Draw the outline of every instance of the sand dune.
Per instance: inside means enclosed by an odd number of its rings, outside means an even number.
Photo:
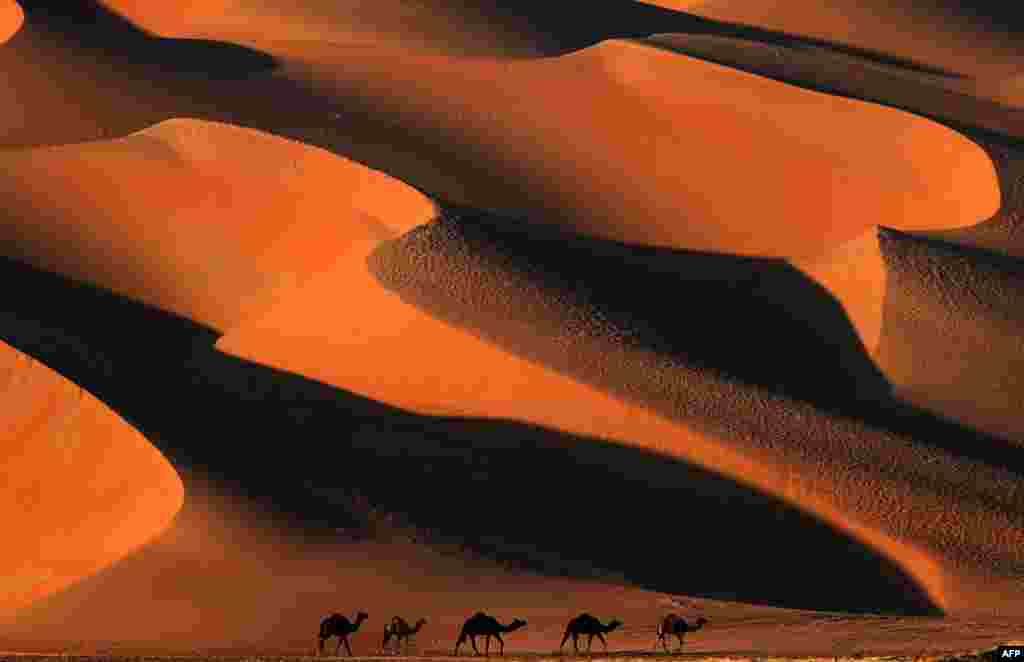
[[[586,334],[566,328],[546,342],[539,340],[537,318],[506,320],[496,340],[494,323],[483,327],[491,342],[480,341],[474,333],[437,320],[439,300],[449,302],[451,314],[493,321],[510,291],[503,288],[466,301],[465,278],[480,275],[464,268],[424,270],[431,246],[444,248],[424,233],[422,247],[409,246],[408,262],[371,256],[371,246],[362,244],[332,269],[291,294],[259,321],[253,321],[221,338],[219,349],[301,374],[422,413],[513,418],[585,435],[614,439],[692,461],[787,498],[894,558],[921,584],[936,603],[953,612],[1011,608],[1018,565],[1017,531],[1010,514],[1020,507],[1013,495],[1014,475],[999,467],[930,445],[931,439],[915,440],[823,413],[698,369],[670,366],[614,334],[596,350],[587,351]],[[365,312],[359,317],[332,315],[315,304],[340,286],[347,288],[349,302]],[[421,289],[418,281],[446,275],[455,289]],[[387,292],[367,270],[368,257],[372,267],[397,293]],[[386,355],[402,370],[390,371],[377,358]],[[541,359],[555,369],[536,363],[540,344],[549,347]],[[463,358],[456,366],[445,358],[453,351]],[[402,301],[409,296],[432,315]],[[519,310],[532,310],[522,301],[516,302]],[[491,343],[512,347],[515,355]]]
[[[877,219],[928,219],[939,228],[973,224],[995,212],[999,196],[990,160],[976,145],[942,126],[889,109],[803,90],[712,64],[627,42],[608,42],[567,56],[534,62],[460,61],[422,57],[399,60],[360,52],[318,53],[315,59],[300,55],[286,61],[284,74],[340,115],[333,130],[275,129],[272,108],[262,108],[263,118],[235,118],[334,149],[453,202],[560,225],[584,234],[634,243],[760,255],[812,255],[858,235]],[[577,111],[563,104],[554,109],[543,101],[557,95],[602,101]],[[771,233],[750,233],[747,219],[756,217]],[[619,187],[626,163],[636,187]],[[824,209],[828,223],[808,222]],[[791,195],[798,181],[802,196]]]
[[[4,0],[0,5],[0,43],[5,42],[19,30],[24,20],[24,14],[20,6],[13,0]]]
[[[1019,17],[996,0],[985,0],[962,3],[951,0],[939,0],[888,2],[884,0],[844,0],[822,4],[813,0],[791,0],[785,4],[763,0],[708,0],[694,6],[687,1],[657,0],[651,3],[672,9],[687,10],[708,18],[760,26],[793,34],[810,36],[901,56],[976,78],[1001,78],[1018,71],[1024,62],[1024,53],[1016,36],[1022,25]]]
[[[183,487],[171,465],[137,432],[96,399],[51,370],[4,344],[0,344],[0,368],[4,404],[0,442],[0,513],[7,533],[0,554],[0,619],[8,621],[17,610],[63,590],[137,550],[166,528],[183,501]]]
[[[506,620],[525,618],[529,626],[505,637],[507,657],[523,651],[548,652],[556,649],[568,620],[584,609],[604,619],[619,618],[626,626],[608,636],[610,651],[651,651],[658,619],[667,610],[708,617],[713,626],[687,637],[687,653],[739,654],[768,649],[778,654],[852,655],[863,649],[888,654],[961,651],[990,646],[1014,636],[1014,622],[1003,618],[977,623],[948,619],[856,617],[767,608],[713,600],[693,600],[605,584],[544,577],[484,561],[457,557],[399,541],[348,543],[312,538],[298,530],[271,526],[245,500],[204,488],[199,480],[187,479],[191,498],[173,524],[150,545],[110,569],[22,613],[16,626],[0,626],[5,645],[21,651],[122,654],[311,655],[318,623],[325,614],[338,611],[351,617],[359,609],[371,616],[350,639],[356,656],[377,656],[384,624],[395,614],[429,619],[412,650],[450,653],[463,620],[479,608]],[[101,605],[139,605],[147,608],[124,609],[113,619]],[[329,641],[327,650],[333,653],[336,640]]]
[[[793,44],[770,44],[749,40],[705,35],[663,34],[646,38],[645,42],[677,52],[709,60],[808,88],[870,101],[906,110],[958,126],[980,127],[1012,136],[1024,136],[1024,98],[1003,82],[946,76],[911,70],[906,67],[878,62],[823,47],[810,47]]]
[[[14,150],[0,153],[0,187],[6,194],[0,245],[4,255],[104,287],[217,328],[226,328],[275,288],[327,263],[352,239],[394,236],[434,217],[433,205],[421,194],[388,177],[322,151],[254,131],[212,123],[177,120],[116,140],[33,150]]]
[[[644,650],[665,600],[640,585],[768,604],[946,612],[946,621],[896,621],[897,636],[866,620],[822,626],[821,616],[704,600],[698,609],[720,624],[692,650],[919,651],[923,641],[994,643],[1019,626],[1024,549],[1019,371],[1017,138],[1024,136],[1017,77],[1023,58],[994,3],[967,14],[950,4],[754,2],[561,4],[524,1],[515,13],[492,2],[199,3],[110,2],[119,15],[93,4],[30,0],[0,8],[0,86],[11,93],[0,111],[0,254],[115,291],[158,311],[5,262],[12,288],[0,333],[89,389],[150,438],[187,482],[186,510],[156,542],[98,573],[162,529],[181,500],[181,483],[166,459],[98,402],[79,395],[97,417],[71,447],[97,449],[87,472],[26,441],[70,430],[55,410],[78,391],[49,371],[43,397],[26,388],[8,394],[12,437],[4,464],[18,471],[13,521],[26,534],[5,552],[16,577],[33,576],[0,611],[3,641],[52,651],[77,640],[167,651],[188,647],[253,652],[307,652],[317,620],[327,611],[431,611],[443,646],[466,613],[482,607],[532,620],[518,645],[548,648],[566,617],[586,608],[628,621],[621,641]],[[427,542],[350,539],[332,530],[356,511],[345,495],[356,486],[430,528]],[[711,25],[688,12],[882,51],[878,56]],[[651,540],[664,501],[700,510],[672,537]],[[104,480],[148,495],[128,513],[90,497]],[[72,513],[56,560],[36,549]],[[466,539],[479,554],[532,561],[540,570],[467,558]],[[808,573],[814,555],[831,560],[835,586]],[[744,535],[755,530],[768,575],[749,561]],[[56,514],[29,520],[25,493]],[[623,588],[579,579],[591,565]],[[444,501],[437,484],[457,489],[464,500]],[[723,520],[739,530],[708,538]],[[566,485],[585,507],[562,502]],[[141,336],[160,351],[131,349]],[[120,454],[122,427],[134,446]]]

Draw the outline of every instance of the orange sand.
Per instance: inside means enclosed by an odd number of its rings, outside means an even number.
[[[18,31],[24,20],[24,14],[19,5],[13,0],[0,0],[0,43],[5,42]]]
[[[222,330],[237,321],[247,307],[302,272],[328,262],[352,239],[395,236],[433,217],[433,205],[424,196],[393,179],[317,149],[250,130],[195,121],[173,120],[119,140],[0,153],[0,186],[8,202],[0,213],[0,250],[7,256],[101,286]]]
[[[400,542],[313,542],[296,531],[269,528],[248,502],[197,487],[172,525],[148,546],[98,575],[21,613],[15,624],[0,624],[0,637],[9,648],[21,651],[135,654],[157,653],[312,654],[319,619],[336,610],[352,618],[358,609],[371,616],[350,639],[356,656],[378,655],[384,624],[394,615],[429,620],[416,639],[414,651],[451,652],[462,621],[479,608],[506,622],[518,617],[529,621],[525,629],[506,636],[506,656],[521,651],[551,651],[557,648],[568,620],[584,610],[606,620],[617,618],[626,625],[608,636],[609,651],[651,651],[657,622],[667,611],[708,618],[713,625],[685,639],[688,653],[773,651],[775,655],[851,655],[860,650],[893,654],[979,649],[1012,638],[1019,630],[1012,619],[990,618],[982,622],[945,619],[859,617],[760,607],[710,600],[697,600],[590,582],[541,577],[485,562],[444,555],[421,546]],[[326,650],[333,654],[337,639],[331,639]]]
[[[0,439],[0,515],[6,532],[0,554],[0,620],[9,619],[17,610],[63,590],[139,549],[166,528],[183,501],[183,485],[169,463],[137,432],[97,400],[57,374],[6,345],[0,343],[0,374],[3,403],[2,432]]]
[[[842,0],[826,3],[815,0],[789,0],[785,3],[763,0],[708,0],[695,6],[686,0],[652,0],[650,4],[688,11],[713,19],[755,25],[792,34],[806,35],[899,56],[976,78],[999,78],[1018,72],[1024,63],[1024,54],[1013,31],[1021,28],[1019,17],[1013,18],[995,1],[963,3],[941,0],[927,0],[923,2],[875,0]]]
[[[514,418],[583,435],[609,438],[677,456],[787,498],[892,557],[920,582],[939,605],[954,612],[1011,608],[1023,532],[1008,515],[1018,506],[1011,478],[994,469],[897,437],[818,414],[796,403],[785,404],[755,392],[712,395],[740,409],[709,414],[765,422],[757,437],[706,434],[513,355],[422,313],[376,283],[365,265],[373,244],[360,243],[331,269],[291,293],[265,315],[222,337],[217,346],[223,351],[307,376],[420,413]],[[362,310],[358,317],[318,305],[341,287],[347,292],[347,310]],[[974,480],[954,496],[944,488],[972,471]],[[766,407],[776,407],[781,417],[775,424]],[[992,499],[1004,505],[997,509],[987,505]],[[802,423],[786,431],[795,418]]]
[[[341,126],[326,133],[294,131],[295,137],[325,145],[456,202],[486,209],[527,215],[534,222],[560,225],[588,235],[636,243],[756,255],[815,255],[858,235],[881,218],[897,225],[926,217],[936,228],[969,225],[990,216],[999,205],[999,193],[991,162],[981,149],[952,130],[898,111],[803,90],[724,67],[628,42],[608,42],[567,56],[539,61],[511,62],[375,55],[359,51],[336,51],[290,57],[284,74],[325,100],[326,107],[342,114]],[[601,99],[598,105],[550,104],[552,98]],[[751,232],[754,218],[765,231]]]

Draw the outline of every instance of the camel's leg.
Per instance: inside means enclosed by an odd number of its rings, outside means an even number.
[[[679,651],[682,651],[684,643],[684,638],[682,633],[676,633],[676,636],[679,641]]]
[[[471,643],[474,651],[476,655],[479,655],[480,653],[477,647],[476,642],[476,635],[471,635],[470,638]]]
[[[571,635],[571,630],[567,629],[564,635],[560,645],[560,649],[561,651],[567,641]]]
[[[604,648],[605,652],[607,652],[607,643],[605,638],[602,633],[597,633],[596,635],[602,643]]]
[[[351,657],[353,655],[350,646],[347,636],[343,638],[344,643],[349,656]]]
[[[591,633],[591,634],[588,635],[588,641],[587,652],[590,653],[592,646],[592,642],[595,635]]]
[[[667,635],[668,634],[664,633],[661,636],[662,644],[663,648],[667,654],[669,650],[667,643]]]
[[[578,633],[574,632],[572,636],[573,636],[573,641],[574,651],[577,655],[579,653],[578,642]]]
[[[500,634],[494,634],[495,638],[496,638],[500,645],[499,655],[503,655],[504,642]]]
[[[489,644],[491,637],[490,633],[485,636],[485,656],[489,655]]]

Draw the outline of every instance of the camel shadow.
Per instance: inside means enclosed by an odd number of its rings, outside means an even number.
[[[795,608],[926,614],[940,613],[920,588],[892,561],[779,499],[690,464],[636,448],[509,421],[414,415],[305,378],[224,355],[213,348],[217,333],[189,321],[99,289],[5,259],[0,261],[0,277],[19,286],[8,290],[0,319],[2,339],[87,389],[145,434],[181,472],[189,493],[191,476],[198,476],[265,508],[268,516],[310,536],[336,536],[335,527],[361,527],[366,515],[350,497],[353,489],[367,496],[378,508],[402,514],[424,534],[428,544],[461,545],[467,551],[547,574],[624,582],[659,591]],[[278,446],[254,441],[289,438],[295,452],[281,453]]]

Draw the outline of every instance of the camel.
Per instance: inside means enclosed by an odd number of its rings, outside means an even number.
[[[659,625],[657,631],[656,647],[659,640],[667,653],[668,651],[666,637],[669,635],[675,635],[679,642],[679,650],[682,650],[684,635],[688,632],[699,630],[705,625],[710,623],[705,618],[699,617],[693,625],[689,624],[685,619],[673,613],[666,616]]]
[[[394,637],[396,641],[396,650],[400,651],[403,638],[408,646],[413,636],[428,622],[423,618],[419,619],[414,626],[410,626],[405,620],[398,616],[394,616],[391,623],[385,625],[384,638],[381,646],[382,650],[386,649],[388,642]]]
[[[578,636],[583,635],[588,635],[587,652],[590,652],[593,639],[596,635],[602,643],[607,653],[607,644],[603,635],[623,625],[620,621],[612,619],[607,625],[603,625],[598,619],[588,613],[583,613],[569,621],[562,641],[560,645],[560,652],[571,635],[573,641],[574,651],[578,654]]]
[[[332,614],[321,622],[319,633],[317,650],[319,655],[323,653],[324,643],[331,637],[336,635],[339,639],[335,652],[336,656],[343,642],[351,658],[352,653],[347,636],[358,630],[362,622],[368,618],[368,614],[364,612],[359,612],[356,617],[355,622],[351,622],[345,617],[337,613]]]
[[[480,654],[475,642],[476,636],[485,636],[485,655],[489,653],[489,641],[492,636],[498,640],[500,647],[499,654],[503,655],[504,642],[500,634],[514,631],[527,625],[526,620],[516,619],[508,625],[501,625],[495,618],[478,611],[464,623],[456,644],[454,653],[457,657],[460,646],[469,638],[475,653]]]

